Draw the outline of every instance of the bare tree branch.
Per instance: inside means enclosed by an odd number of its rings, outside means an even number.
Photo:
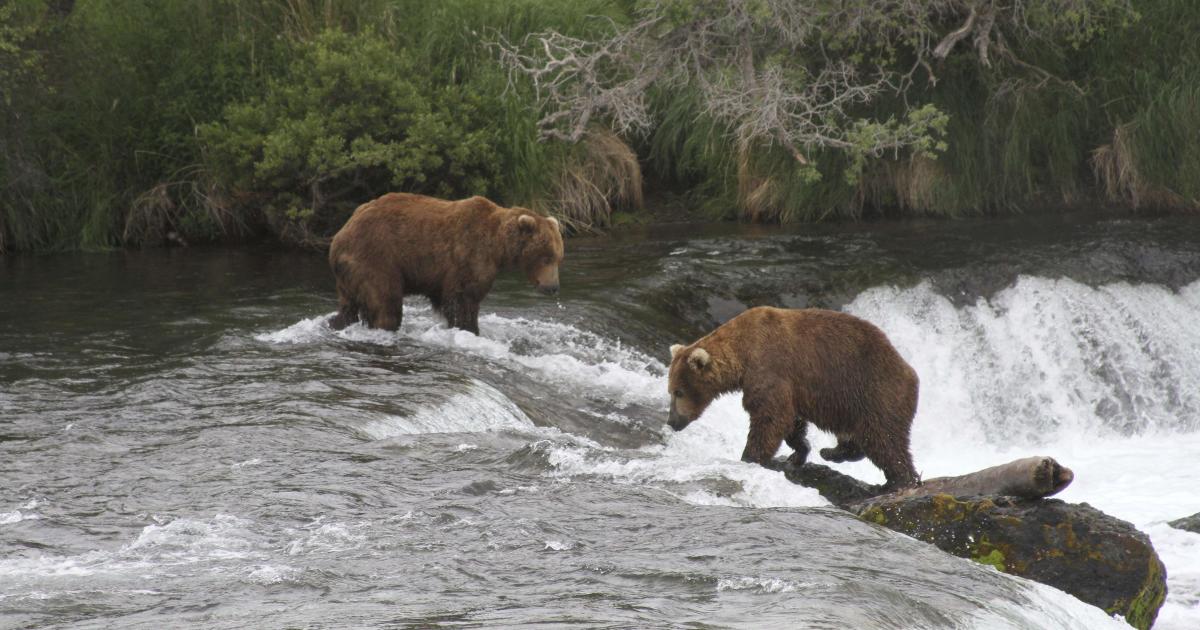
[[[647,101],[650,89],[692,88],[700,98],[703,114],[729,127],[740,143],[780,145],[801,164],[808,164],[811,151],[826,148],[873,156],[914,146],[929,146],[930,124],[928,118],[876,121],[862,119],[864,108],[886,93],[907,97],[918,72],[925,72],[928,85],[937,83],[933,65],[960,50],[975,56],[984,69],[1004,68],[1009,80],[1036,88],[1052,81],[1079,89],[1019,56],[1008,44],[1004,33],[1018,34],[1021,41],[1087,36],[1107,11],[1127,10],[1130,0],[693,0],[661,0],[645,3],[631,25],[619,26],[608,20],[604,37],[583,40],[552,31],[529,36],[517,44],[501,39],[495,45],[510,74],[510,86],[520,79],[531,84],[545,112],[539,124],[542,137],[577,142],[590,126],[601,119],[619,133],[644,132],[654,125]],[[897,50],[913,60],[903,75],[869,59],[896,59]]]

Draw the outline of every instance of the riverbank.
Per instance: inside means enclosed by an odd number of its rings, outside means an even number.
[[[647,129],[616,132],[602,115],[576,143],[540,137],[544,105],[531,82],[500,63],[497,45],[552,31],[593,42],[619,31],[638,17],[621,1],[370,0],[352,3],[225,0],[215,3],[130,3],[113,0],[12,0],[0,14],[0,252],[140,247],[177,239],[193,244],[263,237],[295,245],[316,244],[336,230],[358,203],[395,189],[455,198],[479,194],[557,215],[579,232],[647,219],[646,199],[674,195],[690,221],[816,222],[884,217],[953,217],[1016,214],[1035,208],[1087,208],[1106,205],[1134,213],[1151,209],[1195,212],[1200,198],[1200,80],[1199,7],[1185,0],[1151,0],[1128,12],[1121,1],[1087,0],[1089,27],[1073,36],[1006,40],[1043,75],[1010,63],[981,64],[973,50],[957,50],[938,63],[935,82],[920,82],[902,96],[885,94],[847,112],[845,124],[875,124],[920,108],[944,117],[923,136],[923,150],[896,150],[861,161],[839,150],[814,148],[804,160],[772,143],[744,143],[702,108],[694,85],[668,85],[647,95]],[[957,3],[929,20],[929,34],[948,34],[960,24]],[[902,74],[910,60],[902,46],[877,59],[883,72]],[[769,77],[773,57],[766,55],[755,69]]]

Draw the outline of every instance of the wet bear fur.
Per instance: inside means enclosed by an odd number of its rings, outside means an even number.
[[[672,398],[669,425],[679,431],[700,416],[715,397],[739,389],[743,391],[743,406],[750,415],[750,429],[742,460],[768,466],[784,440],[795,452],[790,459],[795,466],[804,463],[810,450],[805,435],[808,423],[838,436],[838,447],[821,451],[828,460],[845,461],[867,458],[884,472],[890,489],[919,484],[910,450],[910,431],[918,400],[919,379],[877,326],[849,314],[819,309],[799,310],[759,307],[743,312],[693,344],[673,346],[668,388]]]
[[[553,294],[559,289],[558,267],[563,258],[563,244],[559,222],[523,208],[505,208],[479,196],[454,202],[416,194],[392,192],[360,206],[332,240],[328,258],[336,279],[339,309],[329,324],[337,330],[360,320],[374,328],[397,330],[402,322],[404,296],[424,295],[451,326],[478,334],[478,308],[501,270],[520,269],[541,292]]]

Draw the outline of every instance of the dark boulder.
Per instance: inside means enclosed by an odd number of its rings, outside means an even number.
[[[853,508],[860,517],[934,545],[950,553],[993,566],[999,570],[1050,585],[1113,614],[1120,614],[1135,628],[1150,628],[1166,596],[1166,572],[1147,536],[1127,522],[1105,514],[1086,504],[1069,504],[1057,499],[1026,500],[1000,496],[958,498],[945,494],[870,500]]]
[[[864,483],[819,464],[782,467],[789,480],[816,489],[830,502],[867,520],[934,545],[947,552],[991,566],[1001,571],[1048,584],[1112,614],[1120,614],[1135,628],[1150,628],[1166,596],[1166,572],[1148,537],[1129,523],[1103,513],[1086,504],[1069,504],[1057,499],[1025,498],[995,494],[965,497],[914,489],[884,495],[881,487]],[[997,475],[1000,470],[1040,471],[1038,486],[1051,493],[1063,489],[1071,473],[1048,457],[1016,466],[1018,462],[957,478],[943,478],[928,489],[969,488],[978,493],[980,479],[996,479],[1001,489],[1032,488],[1031,484],[1012,485],[1011,476]],[[1044,460],[1053,462],[1048,482],[1040,483],[1048,466]]]

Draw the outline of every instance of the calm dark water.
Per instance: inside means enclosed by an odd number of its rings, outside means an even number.
[[[412,300],[399,335],[353,328],[334,334],[322,322],[334,309],[332,280],[322,255],[281,251],[195,249],[2,258],[0,277],[0,627],[550,627],[1095,628],[1111,621],[1065,594],[1004,575],[847,516],[776,473],[737,462],[747,427],[737,397],[724,398],[688,432],[664,434],[666,351],[754,304],[844,308],[880,322],[921,374],[925,389],[913,450],[926,471],[1008,453],[1008,446],[1073,448],[1067,433],[1090,433],[1114,444],[1147,435],[1187,444],[1200,428],[1191,370],[1167,370],[1200,347],[1193,323],[1159,321],[1152,313],[1200,314],[1200,224],[1186,220],[1028,218],[1003,221],[820,227],[804,229],[671,226],[568,241],[560,300],[538,296],[515,276],[502,279],[484,305],[480,337],[446,329],[420,300]],[[1037,379],[1080,392],[1051,417],[1013,416],[1014,401],[970,393],[988,387],[1029,387],[1031,406],[1045,407]],[[1003,332],[1041,304],[1044,312],[1046,363],[1025,370]],[[1175,583],[1166,624],[1188,622],[1190,589],[1187,545],[1161,535]],[[1152,305],[1100,323],[1079,313],[1110,312],[1103,299]],[[1193,508],[1165,501],[1114,507],[1144,512]],[[952,419],[969,449],[941,447]],[[1121,496],[1120,488],[1083,486],[1090,500]],[[1086,348],[1099,338],[1077,371],[1069,348]],[[966,421],[991,437],[974,439]]]

